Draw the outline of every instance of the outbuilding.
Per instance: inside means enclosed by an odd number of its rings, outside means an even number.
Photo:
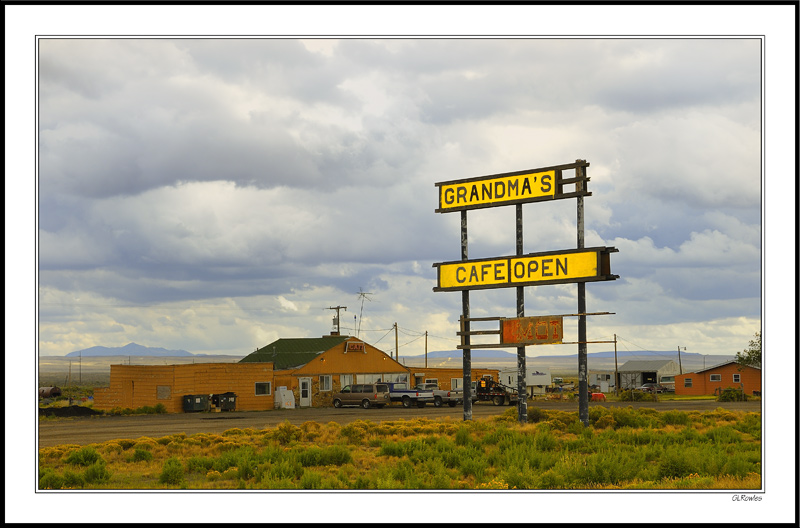
[[[735,361],[730,361],[695,372],[676,376],[676,394],[685,395],[711,395],[718,394],[722,391],[729,388],[743,391],[744,394],[760,396],[762,389],[761,368],[740,365]]]
[[[618,369],[618,385],[620,389],[627,390],[638,388],[645,383],[659,383],[666,386],[670,386],[674,384],[676,375],[680,374],[679,365],[671,360],[629,360]]]

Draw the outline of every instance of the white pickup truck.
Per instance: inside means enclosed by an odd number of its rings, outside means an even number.
[[[455,390],[446,390],[440,389],[437,383],[423,383],[416,386],[416,388],[423,391],[433,391],[433,403],[435,407],[440,407],[445,404],[454,407],[463,401],[463,390],[459,389]]]
[[[430,390],[421,390],[417,388],[409,389],[406,383],[394,382],[382,382],[389,386],[389,399],[393,402],[401,402],[403,406],[408,408],[415,404],[418,407],[423,407],[428,403],[434,403],[434,393]]]

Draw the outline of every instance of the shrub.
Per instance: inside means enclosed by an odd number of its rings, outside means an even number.
[[[124,451],[125,450],[129,449],[132,447],[136,444],[136,440],[126,439],[119,439],[121,440],[117,440],[117,441]]]
[[[134,452],[130,460],[133,462],[148,461],[153,460],[153,454],[149,451],[141,447],[137,447]]]
[[[662,413],[661,418],[664,424],[671,425],[687,425],[690,423],[690,419],[689,415],[685,412],[679,411],[666,411]]]
[[[175,457],[171,457],[166,460],[159,478],[159,482],[163,484],[171,484],[176,485],[181,483],[184,478],[184,469],[180,460]]]
[[[64,481],[63,488],[72,489],[82,487],[84,483],[83,476],[79,473],[69,470],[65,470],[63,475]]]
[[[527,415],[528,417],[528,423],[537,423],[541,421],[546,420],[548,416],[547,412],[539,408],[535,407],[528,407]]]
[[[84,481],[87,483],[101,483],[109,480],[111,476],[111,472],[107,469],[105,460],[101,459],[85,469],[83,475]]]
[[[275,429],[273,436],[281,445],[287,445],[293,442],[300,440],[302,436],[302,430],[298,427],[295,426],[286,420]]]
[[[64,484],[64,479],[53,470],[48,468],[42,474],[39,479],[38,489],[61,489]]]
[[[634,402],[642,401],[646,402],[651,401],[657,401],[657,395],[650,393],[634,390],[626,390],[620,392],[619,397],[619,401],[630,401]]]
[[[209,457],[199,456],[191,456],[186,462],[186,472],[208,473],[213,467],[214,459]]]
[[[720,402],[741,401],[745,401],[747,398],[746,394],[740,389],[730,387],[721,391],[716,400]]]
[[[89,466],[101,459],[100,455],[93,447],[83,447],[69,454],[65,461],[70,464],[82,466]]]
[[[467,426],[461,426],[457,431],[455,435],[455,441],[456,445],[463,446],[469,445],[472,441],[471,434]]]
[[[658,466],[658,478],[681,478],[694,473],[694,466],[692,460],[692,453],[671,449],[664,454]]]
[[[717,443],[722,443],[727,444],[738,443],[742,441],[741,433],[737,432],[732,426],[726,425],[725,426],[713,428],[709,430],[705,433],[705,437],[712,442]]]

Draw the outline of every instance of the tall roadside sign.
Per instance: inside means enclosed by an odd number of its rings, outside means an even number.
[[[584,248],[584,217],[583,198],[592,194],[587,190],[586,168],[590,165],[584,159],[575,163],[436,183],[439,191],[439,207],[434,211],[438,213],[461,212],[461,260],[433,264],[437,269],[437,285],[433,291],[462,291],[462,310],[460,330],[464,375],[464,420],[472,420],[471,375],[471,349],[508,346],[517,348],[518,362],[519,421],[527,422],[525,347],[531,345],[562,343],[562,316],[524,317],[524,286],[576,283],[578,287],[578,328],[579,414],[582,422],[588,426],[588,388],[586,316],[610,312],[586,313],[585,286],[587,282],[615,280],[618,276],[611,273],[610,254],[619,251],[612,247]],[[523,250],[522,204],[549,201],[576,197],[577,207],[577,248],[525,254]],[[516,251],[514,255],[473,259],[468,258],[467,212],[473,210],[514,204],[516,208]],[[479,320],[500,320],[500,329],[496,332],[471,332],[470,319],[469,294],[471,290],[502,288],[515,287],[517,296],[516,318],[483,318]],[[471,345],[470,335],[500,333],[500,343],[496,345]],[[575,171],[573,176],[564,178],[565,171]]]

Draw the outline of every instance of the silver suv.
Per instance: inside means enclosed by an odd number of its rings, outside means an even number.
[[[376,407],[380,408],[389,403],[389,386],[382,383],[374,383],[370,384],[355,384],[346,386],[339,392],[333,394],[333,406],[337,408],[350,405],[357,405],[365,409],[372,407]]]

